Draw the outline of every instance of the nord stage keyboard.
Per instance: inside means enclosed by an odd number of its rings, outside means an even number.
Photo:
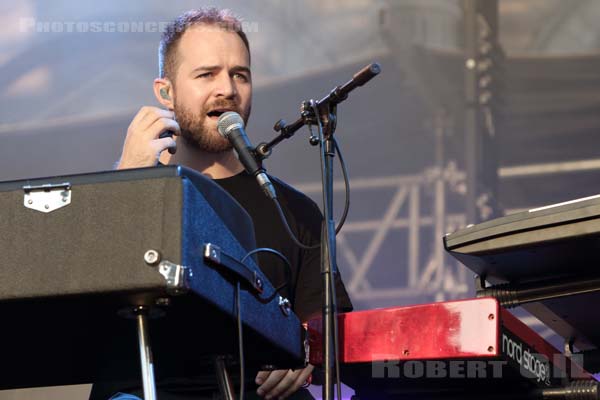
[[[558,395],[564,390],[582,395],[578,399],[597,399],[586,395],[598,394],[596,381],[573,360],[569,359],[491,298],[481,298],[347,313],[339,315],[339,360],[342,365],[341,380],[355,389],[360,399],[413,398],[455,398],[459,399],[472,398],[546,398],[551,393]],[[322,362],[321,319],[314,319],[308,323],[311,363],[318,365]]]

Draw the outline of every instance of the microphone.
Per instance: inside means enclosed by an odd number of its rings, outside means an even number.
[[[217,129],[222,136],[230,141],[236,152],[239,160],[249,174],[255,176],[259,185],[267,196],[272,199],[276,199],[276,193],[273,186],[264,169],[257,161],[254,155],[254,149],[245,133],[243,120],[239,114],[232,111],[228,111],[221,115],[218,120]]]
[[[162,132],[159,136],[158,138],[160,139],[168,137],[172,138],[175,135],[173,131],[169,130],[168,131]],[[176,153],[176,148],[170,148],[172,147],[168,148],[168,152],[173,155],[174,154]]]

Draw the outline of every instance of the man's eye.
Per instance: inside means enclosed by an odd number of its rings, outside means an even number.
[[[247,76],[243,74],[239,73],[236,73],[232,76],[236,79],[243,80],[241,81],[247,82],[248,80]]]
[[[207,72],[205,73],[200,74],[195,78],[206,78],[211,76],[212,74],[211,72]]]

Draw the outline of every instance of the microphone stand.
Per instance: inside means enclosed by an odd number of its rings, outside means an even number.
[[[337,323],[337,312],[335,288],[335,276],[337,272],[336,257],[336,246],[335,223],[333,216],[333,162],[335,155],[335,148],[333,140],[333,134],[335,130],[335,126],[337,107],[321,106],[321,117],[324,111],[329,111],[326,117],[325,127],[319,134],[321,146],[320,145],[323,192],[324,216],[321,239],[321,270],[323,286],[323,297],[322,320],[324,356],[324,383],[322,391],[323,400],[334,400],[334,371],[339,371],[339,367],[337,343],[338,334]]]
[[[270,155],[273,147],[285,139],[292,137],[296,131],[305,125],[318,125],[318,137],[311,135],[310,141],[312,145],[320,145],[323,194],[323,210],[324,218],[322,226],[321,245],[321,270],[323,289],[322,302],[323,358],[324,380],[322,395],[323,400],[334,400],[334,368],[339,372],[339,364],[337,344],[338,337],[335,277],[337,267],[335,262],[336,256],[335,222],[333,218],[333,162],[335,155],[335,145],[333,136],[337,123],[337,105],[346,99],[350,91],[366,83],[381,71],[379,64],[373,62],[354,75],[352,79],[342,86],[337,86],[325,97],[317,102],[311,99],[302,103],[301,117],[290,125],[286,125],[285,121],[279,119],[274,128],[280,134],[269,143],[260,143],[255,150],[256,156],[262,160]]]

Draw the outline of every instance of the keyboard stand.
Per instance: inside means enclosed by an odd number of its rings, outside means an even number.
[[[221,394],[221,398],[225,400],[235,400],[235,395],[233,382],[232,382],[226,366],[227,360],[227,356],[217,356],[215,359],[215,367],[219,388]]]
[[[141,306],[134,306],[136,307],[119,310],[119,315],[124,318],[135,319],[137,324],[138,344],[142,377],[142,383],[144,396],[144,400],[157,400],[156,389],[156,382],[154,372],[154,363],[149,336],[148,318],[157,318],[164,315],[164,311],[155,307]]]

